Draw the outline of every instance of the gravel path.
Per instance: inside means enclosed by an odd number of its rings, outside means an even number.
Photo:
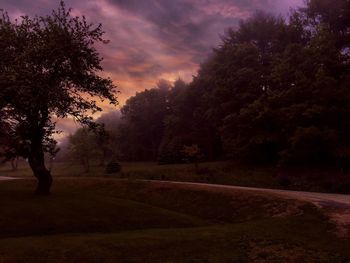
[[[18,178],[12,177],[0,176],[0,181],[4,181],[13,180],[20,179]]]
[[[220,191],[220,189],[227,191],[231,189],[234,190],[241,190],[258,192],[265,193],[276,194],[282,197],[306,201],[310,202],[320,207],[327,206],[338,208],[350,208],[350,195],[310,192],[296,191],[273,189],[246,187],[227,185],[210,184],[202,183],[180,182],[171,181],[139,180],[142,181],[148,181],[157,184],[169,184],[206,190],[211,190]],[[4,181],[20,179],[20,178],[4,176],[0,176],[0,181]]]
[[[350,195],[310,192],[296,191],[286,190],[272,189],[260,188],[246,187],[226,185],[209,184],[201,183],[178,182],[172,181],[151,181],[155,183],[170,184],[174,184],[180,186],[197,188],[198,189],[216,190],[217,191],[221,189],[226,191],[230,189],[235,190],[242,190],[274,194],[278,195],[282,197],[294,199],[311,202],[318,206],[326,206],[350,208]]]
[[[310,192],[296,191],[273,189],[259,188],[245,187],[226,185],[220,185],[200,183],[175,182],[171,181],[152,181],[153,183],[167,186],[171,185],[183,188],[195,189],[208,191],[223,192],[238,190],[241,191],[250,191],[263,194],[269,194],[279,196],[283,198],[292,199],[309,202],[320,208],[329,219],[336,227],[336,234],[342,238],[350,238],[350,195]]]
[[[227,185],[223,185],[198,183],[167,181],[149,180],[137,180],[140,181],[149,182],[157,186],[176,186],[189,189],[220,192],[228,192],[236,190],[243,191],[250,191],[263,194],[270,194],[279,196],[283,198],[292,199],[309,202],[313,204],[322,209],[329,218],[337,227],[337,235],[346,238],[350,237],[350,195],[310,192],[296,191],[273,189],[246,187]],[[20,178],[0,176],[0,181],[6,181],[20,179]]]

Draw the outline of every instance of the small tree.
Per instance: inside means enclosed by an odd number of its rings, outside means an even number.
[[[202,156],[199,146],[197,144],[193,144],[189,146],[185,145],[183,147],[182,153],[184,154],[189,162],[193,162],[195,166],[195,172],[198,173],[198,162],[199,160]]]
[[[80,162],[84,168],[84,172],[89,173],[91,160],[95,158],[98,154],[98,146],[96,136],[93,132],[86,128],[79,128],[74,134],[69,136],[69,140],[70,146],[69,145],[70,154],[74,159]]]
[[[84,17],[72,17],[71,10],[67,10],[63,2],[61,2],[59,8],[47,16],[23,17],[13,23],[5,12],[0,17],[0,84],[2,109],[8,113],[12,128],[21,142],[26,144],[25,151],[20,154],[28,159],[30,166],[38,182],[36,194],[48,194],[52,183],[52,177],[50,171],[45,167],[44,153],[53,149],[55,142],[52,136],[55,132],[55,125],[54,118],[65,118],[72,115],[78,122],[86,125],[93,126],[91,114],[102,109],[97,105],[96,99],[107,100],[116,105],[115,86],[109,78],[102,78],[97,73],[102,70],[101,63],[102,59],[95,47],[96,43],[107,43],[102,39],[103,33],[101,25],[95,26],[88,23]]]

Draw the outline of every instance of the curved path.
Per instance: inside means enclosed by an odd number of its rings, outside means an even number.
[[[139,181],[150,182],[164,184],[174,184],[180,186],[200,188],[203,189],[220,191],[220,189],[227,191],[228,190],[236,190],[251,191],[278,195],[285,198],[290,198],[310,202],[320,207],[327,206],[338,208],[350,208],[350,195],[311,192],[295,191],[275,189],[259,188],[228,185],[211,184],[199,183],[181,182],[171,181],[147,180],[137,180]],[[0,176],[0,181],[6,181],[20,179],[19,177]]]
[[[329,220],[335,224],[337,236],[349,238],[350,232],[350,195],[310,192],[296,191],[273,189],[246,187],[227,185],[223,185],[199,183],[169,181],[147,180],[138,180],[136,181],[149,182],[156,185],[164,186],[175,185],[180,187],[198,190],[224,192],[237,190],[242,191],[250,191],[258,193],[276,195],[282,198],[293,199],[312,203],[320,208],[325,208],[324,211],[329,218]],[[20,179],[20,178],[0,176],[0,181],[4,181]]]
[[[0,176],[0,181],[4,181],[13,180],[19,179],[20,178],[10,177],[4,176]]]
[[[252,191],[264,193],[276,194],[282,197],[286,198],[290,198],[299,200],[311,202],[320,207],[327,206],[338,208],[350,208],[350,195],[310,192],[297,191],[274,189],[258,188],[227,185],[210,184],[202,183],[182,182],[170,181],[148,180],[137,180],[140,181],[149,182],[163,184],[171,184],[199,189],[203,189],[220,191],[220,189],[225,191],[230,190],[239,190]],[[0,181],[4,181],[20,179],[15,177],[0,176]]]
[[[226,192],[231,190],[250,191],[258,193],[276,195],[282,198],[292,199],[309,202],[322,209],[325,214],[336,227],[336,233],[339,237],[348,238],[350,235],[350,195],[309,192],[285,190],[273,189],[260,188],[244,187],[228,185],[222,185],[199,183],[178,182],[170,181],[158,181],[158,183],[166,186],[171,185],[177,185],[181,187],[196,189],[201,189],[211,191]]]
[[[200,183],[182,182],[170,181],[142,180],[140,181],[156,182],[164,184],[173,184],[181,186],[190,187],[194,187],[197,189],[204,189],[220,191],[220,189],[225,190],[241,190],[259,192],[264,193],[268,193],[278,195],[285,198],[297,199],[298,200],[311,202],[320,207],[327,206],[338,208],[350,208],[350,195],[325,193],[311,192],[295,191],[287,190],[271,189],[261,188],[245,187],[229,185],[224,185],[212,184]]]

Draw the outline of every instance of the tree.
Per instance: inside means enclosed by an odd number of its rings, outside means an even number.
[[[199,169],[198,162],[201,157],[202,157],[200,149],[198,145],[194,144],[189,146],[188,145],[184,145],[182,151],[184,154],[188,162],[193,162],[195,167],[195,172],[198,173]]]
[[[243,137],[262,136],[252,129],[251,133],[237,131],[241,123],[236,121],[233,117],[241,115],[243,109],[253,104],[267,93],[272,87],[270,75],[272,65],[281,52],[291,43],[298,43],[303,41],[301,34],[302,30],[301,25],[289,26],[283,18],[261,12],[257,12],[253,17],[240,23],[238,29],[230,29],[223,37],[221,45],[213,50],[212,55],[201,66],[198,74],[190,85],[198,94],[200,99],[196,98],[197,106],[193,113],[197,131],[207,131],[206,141],[212,141],[213,149],[220,149],[217,145],[223,144],[227,156],[235,158],[242,155],[241,146]],[[208,152],[199,142],[203,152]],[[243,123],[249,126],[251,119]]]
[[[205,114],[206,107],[202,103],[203,90],[194,83],[190,85],[179,79],[173,84],[173,88],[169,91],[168,96],[167,113],[163,121],[164,128],[163,137],[158,152],[158,162],[162,164],[169,163],[180,163],[185,161],[186,157],[183,151],[183,145],[191,145],[195,144],[199,146],[203,154],[202,159],[205,160],[215,160],[220,156],[221,145],[215,128],[212,122],[208,121]]]
[[[296,29],[290,28],[282,18],[261,12],[259,12],[246,21],[242,21],[237,29],[229,29],[223,37],[221,45],[217,48],[215,48],[211,56],[200,68],[197,76],[194,80],[192,85],[201,91],[203,113],[207,116],[208,121],[220,127],[223,120],[227,115],[238,112],[243,107],[251,103],[265,93],[270,84],[268,78],[270,66],[277,54],[283,51],[286,45],[293,41],[297,41],[299,37]]]
[[[238,112],[233,112],[225,117],[221,128],[225,145],[231,155],[251,162],[278,163],[284,165],[332,165],[337,164],[344,166],[349,160],[349,141],[348,137],[350,126],[347,116],[350,112],[349,104],[350,100],[348,83],[349,79],[349,57],[348,52],[344,52],[344,44],[347,38],[346,34],[341,34],[334,29],[335,24],[326,18],[325,11],[321,6],[328,1],[309,1],[306,9],[298,10],[293,14],[287,27],[294,32],[299,32],[299,37],[293,38],[279,51],[275,53],[273,58],[266,68],[265,78],[268,82],[267,90],[250,103],[242,106]],[[339,4],[345,1],[335,1]]]
[[[19,140],[26,145],[26,151],[20,154],[28,159],[30,166],[38,182],[36,194],[48,194],[52,183],[52,175],[45,166],[44,153],[52,151],[55,144],[52,136],[55,131],[55,125],[54,118],[65,118],[72,115],[78,122],[87,125],[94,126],[90,114],[101,110],[95,99],[108,100],[113,104],[117,103],[115,92],[116,88],[111,79],[99,77],[98,72],[102,70],[101,63],[102,59],[95,47],[96,43],[106,43],[103,37],[102,25],[89,24],[84,17],[72,17],[70,8],[68,11],[62,1],[59,8],[51,13],[51,15],[30,17],[24,15],[20,20],[13,22],[5,12],[0,19],[0,58],[0,84],[5,104],[3,108],[8,112],[8,119],[13,125]]]
[[[151,89],[140,92],[127,100],[125,105],[121,108],[122,118],[122,122],[119,127],[118,138],[119,144],[126,159],[134,161],[155,161],[157,158],[158,149],[163,136],[164,128],[163,121],[166,114],[168,101],[167,97],[170,89],[170,84],[161,80],[156,88]]]
[[[87,128],[79,128],[74,134],[69,136],[69,154],[75,159],[79,161],[84,168],[84,172],[88,173],[90,169],[91,160],[99,156],[101,151],[100,146],[98,143],[98,135],[91,130]]]
[[[306,8],[301,10],[305,17],[309,26],[317,27],[321,24],[326,25],[329,30],[333,36],[337,47],[340,49],[348,49],[350,44],[350,34],[349,30],[350,24],[350,2],[347,0],[308,0]]]

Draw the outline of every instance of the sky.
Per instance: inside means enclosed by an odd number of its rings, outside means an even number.
[[[173,81],[179,78],[189,82],[196,73],[200,63],[204,61],[210,53],[211,49],[220,43],[220,38],[228,28],[237,26],[240,20],[249,18],[257,9],[276,14],[287,15],[291,8],[295,8],[303,4],[303,0],[65,0],[66,6],[71,7],[73,15],[85,15],[88,21],[96,24],[102,23],[106,39],[110,40],[109,44],[98,46],[98,50],[104,59],[102,65],[104,70],[102,75],[111,77],[120,91],[119,97],[120,107],[124,104],[127,98],[144,89],[155,87],[156,83],[161,79]],[[49,14],[51,10],[57,8],[60,0],[0,0],[0,9],[6,10],[12,18],[17,18],[23,15],[42,15]],[[75,124],[70,121],[62,122],[58,124],[62,130],[69,131],[74,130]],[[105,113],[114,109],[106,103],[103,107]]]

